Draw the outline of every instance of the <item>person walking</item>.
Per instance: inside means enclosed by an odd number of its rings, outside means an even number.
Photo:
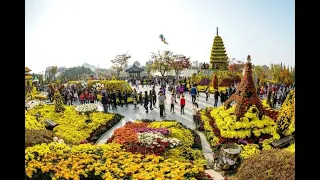
[[[184,114],[185,114],[184,111],[185,103],[185,99],[183,94],[180,100],[181,111],[181,115]]]
[[[135,94],[133,94],[132,97],[134,107],[134,111],[135,110],[140,108],[137,106],[137,95]]]
[[[155,109],[156,107],[156,103],[157,99],[156,94],[155,87],[154,85],[151,91],[152,100],[153,106]]]
[[[148,113],[148,106],[149,100],[148,93],[149,92],[145,91],[144,102],[144,106],[146,110],[146,113]]]
[[[123,107],[123,105],[122,101],[123,99],[122,94],[119,89],[117,96],[118,97],[120,106]]]
[[[117,98],[117,95],[115,89],[114,92],[112,94],[112,98],[113,108],[116,109],[117,109],[117,100],[116,102]]]
[[[215,90],[214,95],[214,107],[217,107],[218,102],[218,98],[220,95],[218,91],[219,90]]]
[[[198,104],[197,103],[193,103],[193,109],[192,107],[193,115],[193,121],[195,122],[196,126],[199,125],[200,122],[198,121],[199,119],[198,120],[197,115],[198,109],[199,111]]]
[[[172,93],[171,99],[171,103],[170,112],[174,113],[174,105],[176,101],[176,99],[174,93]]]
[[[128,97],[127,91],[124,91],[122,95],[122,97],[124,101],[126,108],[128,105],[128,101],[127,103]]]
[[[150,106],[150,110],[153,110],[152,104],[153,106],[153,101],[152,90],[150,90],[149,93]]]
[[[209,88],[210,90],[209,86],[207,86],[205,91],[206,97],[206,101],[208,101],[209,95]]]
[[[197,90],[195,86],[194,86],[190,89],[190,93],[192,98],[192,102],[193,104],[196,100]]]
[[[102,96],[101,101],[103,108],[104,112],[107,113],[108,111],[108,102],[107,98],[103,92]]]
[[[165,97],[162,92],[163,91],[160,91],[158,99],[159,103],[160,113],[160,117],[163,118],[165,117],[163,113],[164,111],[164,105]]]

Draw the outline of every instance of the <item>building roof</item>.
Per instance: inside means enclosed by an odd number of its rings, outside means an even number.
[[[125,70],[125,72],[132,73],[139,73],[143,71],[144,71],[144,69],[137,66],[136,66],[135,62],[133,65]]]
[[[29,75],[27,75],[26,77],[25,75],[25,80],[29,80],[33,79],[33,77]]]
[[[27,67],[25,67],[25,72],[30,72],[32,70]]]

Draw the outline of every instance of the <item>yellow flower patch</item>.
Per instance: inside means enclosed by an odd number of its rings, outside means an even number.
[[[74,106],[65,106],[66,110],[64,112],[58,113],[54,112],[54,105],[45,105],[42,107],[37,107],[30,110],[30,114],[34,116],[38,112],[42,113],[39,119],[43,125],[46,119],[50,119],[59,124],[53,130],[57,135],[63,137],[63,139],[74,144],[78,144],[82,140],[87,139],[90,135],[93,132],[102,125],[106,125],[107,122],[113,119],[114,114],[108,114],[101,112],[93,112],[90,118],[93,121],[88,124],[84,122],[89,118],[86,115],[78,114],[77,113]]]
[[[94,174],[95,175],[100,176],[104,179],[123,179],[126,177],[130,177],[135,180],[142,179],[192,179],[199,173],[204,171],[203,167],[199,167],[188,162],[182,162],[176,161],[159,156],[151,155],[132,154],[121,149],[120,145],[111,143],[103,145],[82,145],[70,147],[55,143],[50,143],[27,148],[25,151],[26,158],[25,162],[26,170],[26,174],[30,179],[36,172],[38,175],[52,173],[52,179],[57,179],[61,178],[79,180],[81,176],[87,177]]]

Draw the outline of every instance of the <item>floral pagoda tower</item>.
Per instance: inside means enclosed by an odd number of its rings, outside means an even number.
[[[257,108],[259,112],[259,119],[261,119],[263,115],[269,116],[270,117],[275,120],[277,119],[278,112],[271,110],[266,110],[263,106],[259,98],[255,88],[252,76],[252,68],[251,59],[250,55],[248,55],[244,70],[244,75],[235,93],[231,95],[229,99],[225,102],[225,108],[227,109],[229,108],[232,101],[236,101],[235,114],[238,120],[242,117],[243,117],[246,112],[249,108],[250,106],[255,105]]]
[[[226,70],[228,65],[228,61],[227,63],[228,58],[226,52],[222,38],[218,35],[218,26],[217,29],[217,35],[215,36],[211,52],[210,61],[210,69]]]

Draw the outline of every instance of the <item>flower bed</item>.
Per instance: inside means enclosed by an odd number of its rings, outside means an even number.
[[[205,91],[207,87],[208,86],[202,86],[198,85],[197,88],[198,91],[201,92],[205,92]],[[221,92],[219,91],[225,92],[228,87],[218,87],[218,91]],[[211,86],[209,86],[209,91],[210,93],[214,93],[214,88]]]
[[[107,143],[117,143],[122,145],[128,152],[144,154],[153,154],[162,156],[168,159],[176,160],[182,162],[188,162],[192,161],[196,165],[200,167],[205,166],[206,162],[202,153],[201,148],[201,142],[199,137],[195,135],[196,133],[182,125],[182,124],[175,121],[158,121],[142,120],[134,123],[128,123],[124,126],[120,128],[115,130],[113,136],[107,140]]]
[[[234,114],[235,106],[225,111],[223,106],[221,106],[217,108],[208,108],[200,110],[197,117],[200,119],[199,130],[203,131],[208,141],[212,148],[217,149],[224,143],[236,143],[241,145],[242,149],[241,153],[241,157],[246,158],[257,152],[262,149],[271,149],[270,143],[276,140],[280,140],[280,136],[277,132],[277,123],[269,117],[265,115],[260,121],[256,112],[256,107],[254,106],[250,107],[248,111],[246,112],[245,117],[240,118],[240,121],[236,121],[236,118]]]
[[[287,95],[286,99],[281,107],[280,111],[279,112],[278,119],[277,123],[279,128],[284,135],[290,135],[294,133],[295,131],[295,90],[293,90]]]
[[[39,111],[41,115],[39,118],[39,124],[35,125],[34,120],[30,119],[30,117],[26,117],[26,121],[33,123],[26,123],[26,129],[35,129],[40,126],[40,123],[44,128],[44,122],[47,118],[55,122],[59,125],[54,128],[53,131],[56,135],[61,137],[67,142],[73,144],[77,144],[81,141],[89,138],[91,134],[95,132],[100,126],[105,126],[111,122],[114,124],[118,122],[112,121],[115,117],[115,114],[112,114],[100,112],[96,112],[92,113],[90,118],[91,122],[87,123],[84,121],[88,118],[86,115],[80,114],[76,112],[76,108],[73,106],[65,106],[66,110],[64,112],[58,113],[54,112],[54,105],[44,105],[41,107],[39,106],[28,111],[33,118]],[[116,120],[119,121],[119,119]]]
[[[112,179],[131,179],[135,180],[142,179],[209,179],[204,177],[204,168],[190,162],[183,162],[161,156],[136,154],[124,150],[120,144],[112,143],[101,145],[95,145],[85,144],[72,146],[70,147],[63,143],[52,143],[48,144],[42,144],[27,148],[25,151],[26,180],[44,180],[71,179],[75,180]]]
[[[45,130],[45,128],[44,124],[41,123],[37,121],[36,117],[32,115],[27,111],[25,109],[25,128],[31,130]]]
[[[114,90],[118,92],[118,91],[122,92],[127,91],[130,95],[133,91],[131,87],[127,81],[123,81],[111,80],[112,81],[106,80],[97,81],[99,80],[94,80],[92,81],[88,81],[88,85],[87,83],[88,89],[90,89],[97,83],[98,83],[104,86],[105,89],[110,92],[110,91],[114,91]]]

